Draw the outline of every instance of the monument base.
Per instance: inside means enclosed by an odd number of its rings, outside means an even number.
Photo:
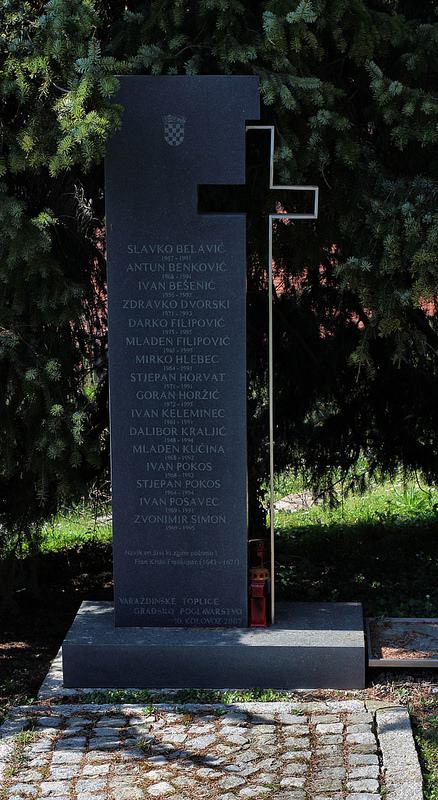
[[[114,603],[106,602],[83,602],[74,622],[63,643],[63,687],[110,688],[178,688],[243,689],[253,687],[282,689],[315,688],[359,689],[365,686],[365,646],[361,603],[278,603],[276,623],[267,629],[133,628],[114,628]]]

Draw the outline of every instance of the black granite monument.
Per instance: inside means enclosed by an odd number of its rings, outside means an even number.
[[[116,626],[239,627],[247,625],[245,265],[246,224],[244,215],[199,215],[197,208],[197,185],[245,183],[245,120],[259,118],[258,78],[246,77],[123,77],[116,101],[124,107],[122,128],[108,143],[106,162],[106,195],[108,268],[109,346],[115,603]]]
[[[202,215],[197,212],[197,185],[244,183],[245,122],[257,119],[259,111],[258,79],[249,77],[122,77],[118,100],[124,107],[122,129],[109,141],[106,174],[115,601],[83,603],[63,645],[63,687],[247,688],[251,686],[301,688],[327,687],[360,688],[364,685],[364,639],[360,604],[279,604],[274,622],[268,629],[248,628],[247,601],[245,315],[245,216]]]

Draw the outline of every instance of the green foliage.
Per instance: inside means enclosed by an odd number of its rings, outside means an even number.
[[[105,330],[102,187],[99,167],[106,137],[119,123],[119,109],[108,100],[118,86],[114,73],[123,67],[112,56],[103,56],[94,35],[100,21],[93,2],[54,0],[43,5],[7,0],[0,9],[0,84],[3,104],[0,143],[2,179],[0,185],[0,393],[2,408],[0,427],[0,551],[3,598],[13,580],[10,555],[34,551],[40,546],[42,521],[51,515],[60,502],[82,494],[90,480],[106,467]],[[90,375],[98,390],[89,396]]]
[[[423,788],[425,800],[437,800],[438,796],[438,723],[436,697],[432,699],[424,700],[421,706],[414,709],[412,720],[414,736],[422,770],[424,784]]]
[[[51,0],[39,3],[4,0],[0,10],[0,86],[2,102],[0,137],[0,389],[2,400],[0,466],[0,518],[3,553],[20,546],[24,530],[39,543],[40,524],[65,500],[83,495],[85,484],[98,478],[107,465],[104,221],[102,160],[106,138],[121,124],[121,110],[114,102],[118,74],[247,74],[260,76],[263,122],[277,127],[276,175],[281,182],[320,184],[320,214],[318,224],[278,225],[275,232],[276,294],[274,298],[276,459],[280,465],[306,465],[313,485],[330,494],[339,471],[346,470],[366,452],[372,470],[394,471],[400,462],[410,469],[423,468],[429,480],[438,479],[438,441],[436,432],[437,372],[437,157],[438,103],[436,99],[438,19],[436,3],[424,0],[411,4],[397,0],[225,0],[129,0],[128,4],[103,0]],[[257,487],[266,473],[266,405],[262,396],[266,378],[266,230],[260,222],[275,206],[262,171],[269,155],[260,138],[249,153],[246,204],[248,215],[248,350],[250,487]],[[278,200],[287,211],[296,201],[280,194]]]
[[[412,486],[408,489],[404,489],[404,491],[399,493],[395,493],[396,498],[395,503],[398,510],[403,513],[404,512],[409,515],[413,515],[417,516],[432,510],[431,508],[432,500],[434,497],[432,493],[421,491]]]
[[[123,71],[124,65],[116,62],[112,57],[102,57],[100,42],[93,38],[99,19],[93,3],[80,0],[53,0],[45,4],[42,15],[32,4],[10,1],[3,4],[0,18],[2,33],[0,44],[1,63],[0,82],[3,98],[14,113],[12,126],[4,132],[4,151],[12,173],[48,167],[52,177],[76,164],[88,167],[103,156],[104,138],[118,123],[118,109],[104,100],[116,92],[117,83],[113,73]]]

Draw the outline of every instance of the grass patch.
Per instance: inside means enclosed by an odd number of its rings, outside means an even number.
[[[77,547],[86,544],[101,543],[105,544],[111,542],[112,530],[110,509],[105,508],[97,509],[84,501],[80,504],[68,509],[62,509],[55,518],[43,525],[42,534],[41,552],[46,553]]]
[[[309,524],[328,524],[339,523],[352,524],[359,521],[372,523],[381,520],[390,520],[395,518],[414,519],[435,511],[438,507],[438,488],[422,484],[418,479],[406,482],[401,474],[393,481],[388,480],[380,482],[375,479],[371,480],[364,491],[360,492],[357,487],[361,482],[358,476],[339,479],[335,492],[331,496],[331,503],[322,503],[294,512],[295,522],[299,527]],[[309,490],[302,478],[297,478],[289,470],[274,477],[274,501],[278,500],[289,494],[301,494]],[[269,502],[269,493],[265,491],[265,503]],[[365,468],[361,474],[363,478],[367,475]],[[288,512],[279,512],[280,516]],[[350,488],[356,485],[355,491]]]
[[[423,776],[423,784],[424,800],[438,800],[438,706],[436,700],[432,701],[426,701],[422,698],[421,703],[410,709],[412,725]]]
[[[246,690],[228,690],[224,691],[203,689],[184,689],[172,691],[128,690],[98,690],[80,695],[78,699],[80,703],[119,705],[128,703],[147,704],[148,708],[148,713],[152,713],[154,705],[162,703],[170,703],[184,706],[188,704],[220,704],[227,705],[240,702],[268,702],[292,700],[295,696],[291,692],[268,689],[253,688]],[[66,702],[61,698],[60,703]]]
[[[431,488],[422,488],[414,484],[405,486],[401,480],[395,483],[372,484],[364,495],[346,497],[339,491],[337,505],[319,504],[296,512],[278,511],[275,516],[276,544],[276,577],[277,599],[319,601],[362,602],[365,616],[438,616],[438,550],[437,527],[438,490]]]

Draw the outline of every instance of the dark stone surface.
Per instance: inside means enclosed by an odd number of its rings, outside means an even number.
[[[245,120],[259,118],[258,78],[247,77],[123,77],[116,101],[124,106],[122,129],[109,141],[106,160],[110,389],[115,591],[115,621],[117,626],[241,626],[247,624],[245,276],[245,215],[198,215],[196,187],[200,184],[233,184],[245,182]]]
[[[348,689],[363,688],[365,684],[365,648],[361,605],[357,603],[278,603],[276,624],[267,629],[248,629],[114,628],[112,603],[83,603],[63,645],[64,686],[88,688],[290,688],[331,688]]]

